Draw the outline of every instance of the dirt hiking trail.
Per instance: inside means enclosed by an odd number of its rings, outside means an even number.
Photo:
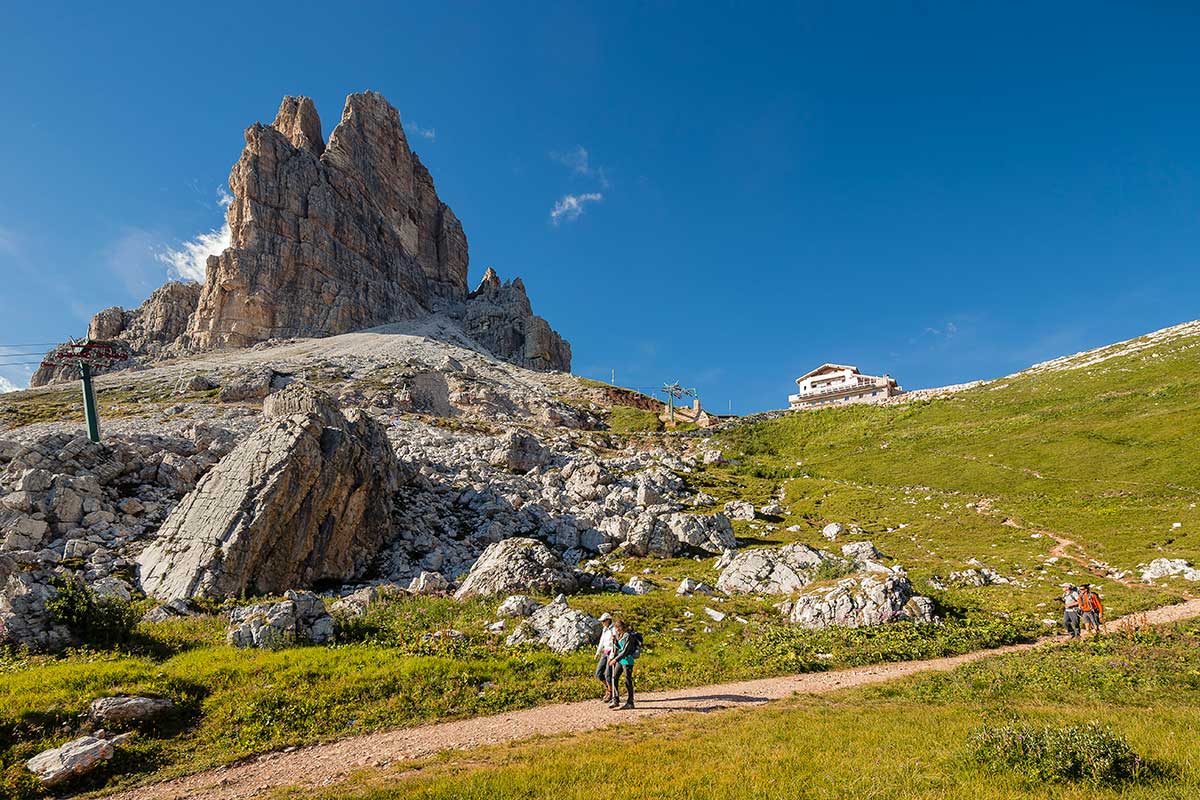
[[[928,671],[947,671],[964,664],[1000,654],[1019,652],[1062,641],[1062,636],[1045,636],[1036,643],[1015,645],[949,657],[665,691],[638,695],[634,711],[613,711],[597,700],[541,706],[512,712],[358,736],[287,751],[268,753],[248,761],[105,796],[108,800],[250,800],[282,787],[318,788],[337,784],[359,769],[381,768],[451,750],[518,741],[536,736],[589,731],[679,712],[705,712],[737,707],[751,707],[800,694],[815,694],[889,681]],[[1200,598],[1131,616],[1138,625],[1171,623],[1200,616]]]

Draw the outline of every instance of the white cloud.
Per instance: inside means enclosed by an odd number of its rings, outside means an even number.
[[[220,228],[199,234],[192,239],[181,243],[177,249],[169,247],[163,252],[157,253],[157,259],[168,266],[168,273],[172,278],[205,282],[207,258],[212,255],[218,255],[231,245],[231,231],[227,221]],[[222,186],[218,191],[218,203],[222,209],[228,209],[235,199]]]
[[[590,163],[590,155],[587,149],[581,145],[577,145],[574,149],[567,152],[553,152],[548,155],[551,159],[565,166],[573,172],[588,177],[595,178],[600,184],[602,188],[607,188],[609,184],[603,167],[595,166]]]
[[[403,122],[405,130],[411,135],[422,137],[430,141],[436,141],[437,132],[435,128],[424,128],[414,122]]]
[[[19,387],[5,377],[0,376],[0,394],[11,392],[18,391]]]
[[[583,213],[585,203],[602,201],[603,197],[602,193],[587,193],[578,195],[568,194],[558,200],[550,213],[551,222],[556,225],[563,220],[571,221],[577,218]]]
[[[933,336],[943,336],[949,339],[958,333],[958,326],[953,322],[948,320],[943,328],[939,328],[929,327],[925,328],[924,333]]]

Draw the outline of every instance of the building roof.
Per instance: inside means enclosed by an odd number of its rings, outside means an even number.
[[[808,378],[826,371],[838,371],[848,369],[854,374],[861,374],[859,370],[856,366],[830,363],[825,363],[803,375],[796,379],[798,383]]]

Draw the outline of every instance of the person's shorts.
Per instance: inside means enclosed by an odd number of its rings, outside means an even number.
[[[1099,617],[1098,612],[1092,611],[1085,611],[1081,613],[1081,623],[1085,625],[1094,625],[1098,626],[1099,622]]]

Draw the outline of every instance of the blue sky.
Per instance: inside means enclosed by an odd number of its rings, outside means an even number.
[[[463,220],[471,245],[473,284],[487,266],[526,280],[535,308],[573,343],[575,372],[644,389],[675,380],[698,388],[708,407],[745,413],[784,405],[795,376],[828,359],[894,375],[909,389],[1000,375],[1039,361],[1200,316],[1200,6],[1194,4],[626,3],[149,4],[71,5],[45,2],[8,5],[0,51],[0,275],[0,345],[48,342],[83,333],[91,313],[110,305],[135,306],[169,275],[164,255],[222,224],[221,193],[248,124],[271,120],[283,94],[313,96],[329,135],[348,92],[374,88],[396,104],[443,197]],[[28,369],[7,356],[0,375],[23,384]]]

